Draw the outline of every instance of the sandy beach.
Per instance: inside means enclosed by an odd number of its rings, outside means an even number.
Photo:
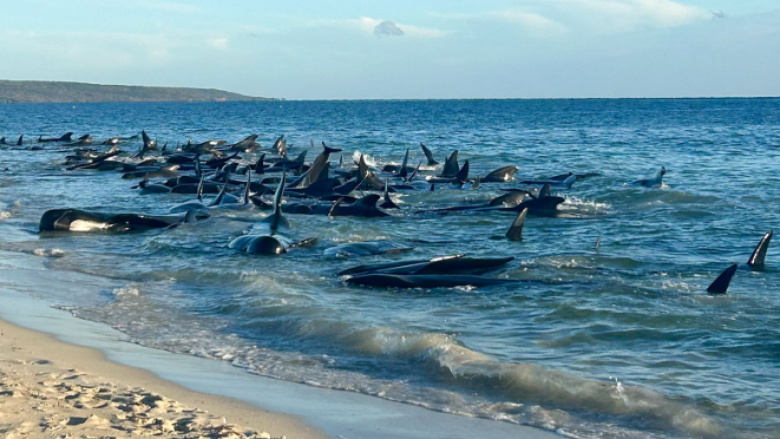
[[[152,373],[110,362],[98,351],[61,342],[48,335],[22,328],[0,320],[0,431],[6,438],[95,437],[159,436],[166,437],[255,438],[322,438],[327,437],[292,417],[267,412],[231,399],[191,391],[156,377]]]

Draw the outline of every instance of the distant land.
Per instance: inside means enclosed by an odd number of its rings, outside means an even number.
[[[102,102],[216,102],[239,101],[256,101],[275,100],[269,98],[253,97],[240,94],[213,89],[186,88],[178,87],[159,87],[108,85],[68,82],[42,81],[18,81],[0,80],[0,103],[79,103]]]

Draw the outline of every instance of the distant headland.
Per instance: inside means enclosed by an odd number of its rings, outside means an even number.
[[[79,103],[102,102],[216,102],[239,101],[257,101],[276,100],[269,98],[255,97],[214,89],[185,88],[181,87],[155,87],[93,84],[72,82],[38,81],[18,81],[0,80],[0,103]]]

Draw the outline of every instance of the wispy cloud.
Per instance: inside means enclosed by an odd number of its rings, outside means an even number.
[[[175,2],[165,1],[137,0],[132,0],[130,1],[126,0],[122,2],[127,6],[144,8],[161,11],[181,13],[191,14],[200,11],[200,7],[191,4]]]
[[[441,18],[456,20],[491,21],[515,24],[535,37],[549,37],[563,35],[576,30],[584,30],[597,33],[612,33],[630,31],[642,28],[676,27],[712,18],[712,13],[702,8],[683,4],[670,0],[520,0],[514,8],[466,14],[450,13],[433,14]]]
[[[675,27],[710,18],[712,14],[704,9],[695,6],[687,5],[670,0],[548,0],[545,4],[550,4],[560,11],[570,13],[583,22],[594,21],[600,24],[608,24],[608,28],[620,30],[628,30],[640,27]],[[540,4],[539,0],[532,0],[528,2]]]

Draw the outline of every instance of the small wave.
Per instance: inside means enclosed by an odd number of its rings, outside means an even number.
[[[124,297],[136,297],[140,296],[140,291],[138,288],[131,286],[119,288],[114,289],[111,293],[115,298],[120,299]]]
[[[49,249],[49,250],[42,248],[38,248],[32,251],[35,256],[46,257],[52,257],[57,258],[65,256],[66,252],[58,248]]]

